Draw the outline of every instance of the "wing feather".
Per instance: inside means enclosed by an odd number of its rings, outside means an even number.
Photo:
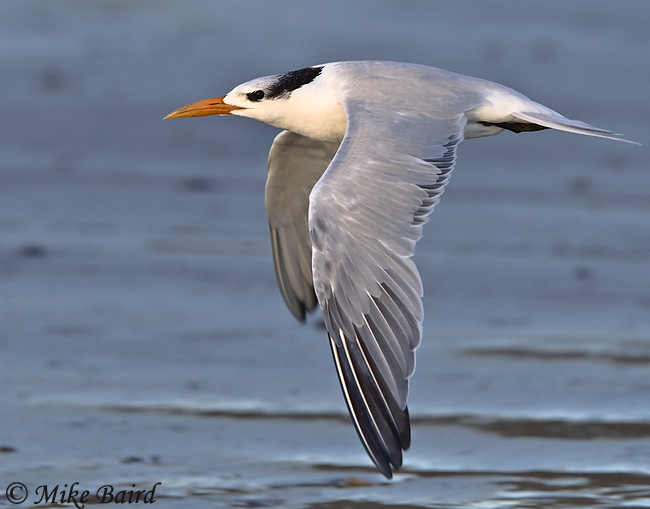
[[[341,385],[351,416],[364,447],[380,471],[389,478],[402,463],[402,451],[410,446],[410,428],[407,404],[408,380],[415,368],[415,350],[420,343],[423,317],[421,278],[411,258],[423,226],[443,191],[455,163],[456,147],[462,139],[466,118],[458,114],[433,119],[418,113],[397,113],[376,105],[370,111],[365,104],[349,101],[343,104],[349,121],[346,136],[328,168],[311,192],[309,214],[314,285],[323,313]]]
[[[313,186],[322,175],[338,148],[338,143],[316,141],[284,130],[275,138],[269,154],[269,170],[266,186],[265,201],[269,223],[273,258],[278,285],[282,296],[288,308],[298,320],[304,320],[306,312],[310,311],[316,307],[317,302],[313,287],[311,261],[312,257],[308,223],[309,194]]]

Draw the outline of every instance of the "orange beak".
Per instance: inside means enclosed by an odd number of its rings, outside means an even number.
[[[200,101],[187,105],[172,112],[163,118],[166,119],[188,117],[198,117],[212,115],[229,115],[233,110],[244,109],[244,108],[224,103],[223,100],[224,96],[216,98],[210,99]]]

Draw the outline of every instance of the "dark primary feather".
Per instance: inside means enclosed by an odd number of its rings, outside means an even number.
[[[381,473],[388,478],[392,478],[392,468],[398,469],[402,464],[402,450],[407,450],[410,445],[410,428],[408,408],[401,409],[386,386],[368,352],[364,350],[364,343],[357,335],[353,341],[343,337],[337,342],[330,336],[330,343],[343,394],[358,435],[366,451]],[[377,430],[369,434],[367,430]],[[334,304],[328,303],[328,309]]]

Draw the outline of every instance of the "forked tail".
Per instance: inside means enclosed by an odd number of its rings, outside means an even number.
[[[551,110],[543,112],[517,112],[512,115],[527,123],[568,132],[593,136],[620,141],[637,145],[642,145],[639,143],[621,138],[620,134],[593,126],[583,122],[569,119]]]

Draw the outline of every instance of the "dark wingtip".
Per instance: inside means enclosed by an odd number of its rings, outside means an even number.
[[[408,409],[398,411],[407,416],[405,426],[396,426],[389,415],[391,411],[381,400],[379,393],[383,389],[370,383],[365,385],[364,369],[372,370],[374,366],[368,366],[364,368],[354,351],[354,344],[349,344],[347,348],[333,339],[332,335],[328,333],[336,366],[339,373],[339,381],[345,397],[346,404],[361,442],[368,455],[380,473],[388,479],[392,479],[394,470],[398,470],[403,463],[402,449],[406,449],[410,444],[410,426],[408,422]],[[371,399],[369,403],[374,409],[366,408],[366,398]],[[364,387],[356,384],[353,380],[358,380]],[[397,407],[390,403],[395,412]],[[361,345],[357,353],[361,354]],[[348,341],[345,337],[340,341]]]

